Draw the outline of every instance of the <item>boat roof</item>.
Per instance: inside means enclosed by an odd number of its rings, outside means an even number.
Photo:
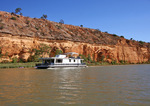
[[[39,59],[44,60],[57,59],[78,59],[83,60],[85,59],[77,58],[66,58],[54,57],[49,57],[47,58],[41,58]]]
[[[85,59],[71,57],[71,58],[64,57],[60,57],[56,55],[55,57],[42,58],[39,59],[43,60],[56,59],[78,59],[83,60]],[[60,55],[71,55],[71,56],[75,54],[79,54],[75,52],[67,52],[69,53],[59,54]]]
[[[64,55],[71,55],[71,56],[75,54],[79,54],[75,52],[67,52],[69,53],[64,53]]]

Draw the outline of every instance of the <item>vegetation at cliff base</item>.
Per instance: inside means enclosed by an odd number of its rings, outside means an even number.
[[[35,49],[37,48],[31,50],[30,52],[31,54],[33,53],[35,54],[31,55],[31,57],[27,60],[30,62],[38,62],[39,60],[39,58],[41,58],[45,55],[49,56],[50,54],[51,48],[48,46],[44,44],[40,44],[39,48]]]

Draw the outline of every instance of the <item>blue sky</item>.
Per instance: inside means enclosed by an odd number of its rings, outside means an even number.
[[[4,11],[11,12],[15,11],[16,8],[22,8],[22,12],[24,16],[34,17],[39,18],[44,14],[45,14],[49,17],[47,19],[52,21],[59,22],[61,18],[62,19],[63,19],[65,24],[69,24],[78,26],[83,25],[83,26],[88,28],[99,29],[104,32],[107,31],[107,32],[112,34],[116,34],[120,36],[123,36],[128,39],[132,38],[139,41],[141,40],[143,41],[150,42],[150,0],[0,0],[0,11]]]

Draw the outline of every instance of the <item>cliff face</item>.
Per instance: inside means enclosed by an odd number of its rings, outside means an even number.
[[[47,57],[51,56],[49,55],[54,55],[57,49],[59,49],[63,51],[64,52],[76,52],[80,54],[82,54],[86,56],[90,55],[93,60],[97,61],[101,61],[102,57],[105,61],[111,62],[115,60],[116,62],[122,61],[126,61],[130,63],[134,63],[145,62],[150,60],[150,44],[148,43],[140,43],[136,41],[124,39],[125,38],[120,37],[93,29],[86,28],[82,28],[78,26],[69,25],[61,24],[43,19],[39,19],[26,17],[5,12],[0,12],[0,54],[1,54],[0,58],[0,62],[1,62],[5,60],[11,61],[13,57],[14,58],[19,58],[25,60],[23,61],[27,61],[31,56],[35,55],[35,51],[32,50],[37,49],[43,44],[46,45],[51,48],[48,53],[46,53],[42,56]]]

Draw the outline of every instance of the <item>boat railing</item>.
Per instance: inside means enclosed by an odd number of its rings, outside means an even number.
[[[86,63],[71,63],[73,64],[67,63],[60,63],[62,64],[58,63],[60,64],[56,63],[55,64],[53,63],[43,63],[45,64],[41,63],[37,63],[39,64],[36,64],[36,66],[45,65],[86,65]]]
[[[68,63],[64,63],[60,64],[54,63],[56,64],[48,64],[51,65],[86,65],[86,63],[74,63],[72,64]]]

